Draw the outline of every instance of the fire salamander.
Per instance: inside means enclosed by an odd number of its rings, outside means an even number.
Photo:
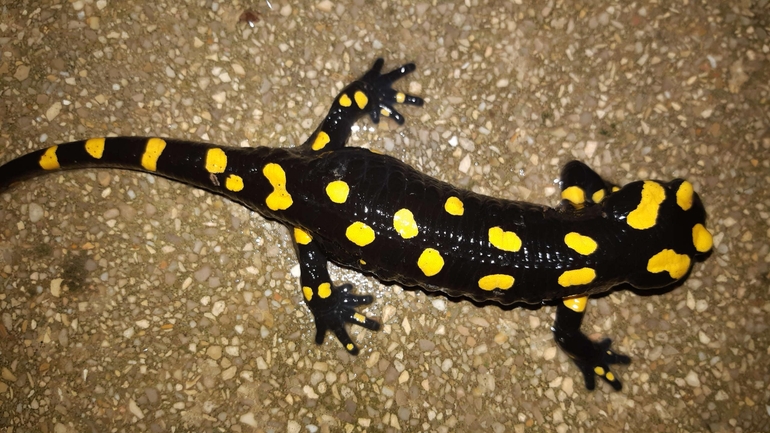
[[[372,295],[355,295],[350,284],[334,285],[327,271],[327,261],[373,275],[379,279],[446,295],[507,305],[518,303],[558,305],[552,330],[558,344],[583,372],[587,389],[593,389],[597,375],[619,391],[621,384],[609,366],[630,363],[630,358],[610,350],[610,338],[594,343],[580,329],[588,298],[626,283],[638,289],[655,289],[671,285],[687,277],[695,260],[703,260],[712,248],[712,236],[705,227],[705,210],[691,183],[678,179],[668,182],[647,179],[618,187],[606,181],[584,164],[573,160],[561,171],[561,203],[555,208],[479,195],[426,176],[394,158],[359,148],[345,147],[354,123],[367,114],[376,124],[382,116],[405,122],[395,104],[423,105],[423,99],[394,90],[392,84],[416,68],[412,63],[382,74],[383,59],[378,59],[371,69],[340,92],[324,120],[303,145],[295,148],[239,148],[161,138],[120,137],[96,138],[52,146],[14,159],[0,167],[0,191],[21,180],[58,170],[89,167],[131,169],[156,174],[224,196],[281,223],[292,231],[301,271],[302,296],[314,317],[318,345],[329,330],[353,356],[359,351],[345,329],[347,322],[377,331],[379,323],[358,312],[356,307],[373,302]]]

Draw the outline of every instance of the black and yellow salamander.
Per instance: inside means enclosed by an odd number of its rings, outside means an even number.
[[[610,365],[630,363],[629,357],[611,351],[609,339],[594,343],[580,329],[588,297],[626,283],[638,289],[655,289],[674,284],[687,276],[695,260],[704,258],[712,249],[712,236],[705,227],[705,210],[691,183],[678,179],[668,182],[644,179],[618,188],[578,161],[567,163],[561,174],[562,202],[555,208],[479,195],[428,177],[394,158],[359,148],[345,147],[354,123],[367,114],[375,123],[387,116],[402,124],[405,120],[393,106],[397,104],[422,105],[423,99],[394,90],[392,84],[416,68],[410,63],[382,75],[383,59],[378,59],[370,70],[339,93],[326,117],[304,144],[296,148],[239,148],[161,138],[119,137],[97,138],[52,146],[17,158],[0,167],[0,191],[21,180],[60,170],[90,167],[129,169],[152,173],[220,194],[292,229],[301,271],[302,296],[315,319],[317,344],[323,342],[327,330],[332,331],[349,353],[359,353],[345,328],[347,322],[377,331],[379,323],[356,311],[358,306],[372,302],[372,295],[355,295],[350,284],[334,285],[327,271],[327,260],[369,274],[379,279],[446,295],[507,305],[518,303],[557,305],[556,319],[552,329],[558,345],[571,357],[583,373],[587,388],[593,389],[598,375],[616,389],[622,388]]]

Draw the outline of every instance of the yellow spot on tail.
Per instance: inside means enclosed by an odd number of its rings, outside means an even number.
[[[362,222],[358,221],[351,224],[346,230],[346,237],[355,244],[361,247],[365,246],[373,242],[375,238],[374,229]]]
[[[564,241],[568,247],[583,255],[589,255],[593,253],[597,248],[597,243],[590,237],[581,235],[575,232],[570,232],[565,236]]]
[[[605,374],[605,370],[601,367],[600,366],[596,366],[594,369],[594,371],[597,375],[602,376],[606,375]]]
[[[464,211],[464,205],[462,201],[456,196],[452,196],[447,199],[444,206],[445,211],[451,215],[455,216],[459,216],[463,215]]]
[[[227,164],[227,156],[223,150],[219,148],[212,148],[207,151],[205,162],[205,169],[210,173],[222,173],[225,171]]]
[[[100,159],[102,158],[105,145],[105,138],[92,138],[87,140],[84,146],[87,153],[92,157],[96,159]]]
[[[306,245],[310,243],[312,241],[312,237],[309,233],[304,230],[300,228],[295,227],[294,230],[294,238],[297,243],[302,245]]]
[[[693,243],[697,251],[704,253],[710,251],[713,245],[713,240],[712,236],[708,230],[701,224],[697,224],[692,228]]]
[[[45,170],[52,170],[59,169],[60,165],[56,154],[58,146],[52,146],[47,149],[41,156],[39,160],[39,166]]]
[[[595,203],[599,203],[603,200],[605,196],[605,192],[604,189],[600,189],[593,193],[592,197],[592,201]]]
[[[244,184],[243,179],[239,176],[234,174],[230,174],[227,178],[225,182],[225,187],[229,190],[235,192],[239,192],[244,188]]]
[[[509,231],[505,231],[500,227],[495,226],[489,229],[488,234],[490,243],[497,248],[504,251],[516,252],[520,250],[522,242],[516,233]]]
[[[691,183],[685,180],[679,187],[676,194],[677,203],[682,209],[686,211],[690,209],[693,203],[693,187]]]
[[[584,312],[587,304],[588,296],[581,296],[577,297],[565,298],[562,303],[568,308],[578,313]]]
[[[343,181],[333,181],[328,184],[326,188],[326,192],[332,202],[340,204],[345,203],[348,197],[349,193],[349,187],[347,183]]]
[[[650,258],[647,265],[647,270],[652,273],[668,272],[671,278],[677,280],[683,277],[689,269],[691,260],[689,256],[677,253],[673,250],[669,249],[665,249]]]
[[[270,193],[266,199],[266,204],[268,208],[274,211],[287,209],[294,203],[291,196],[286,189],[286,177],[285,172],[280,165],[273,163],[267,163],[263,169],[263,175],[267,178],[274,190],[274,191]]]
[[[594,269],[585,267],[580,269],[570,270],[566,271],[559,276],[558,280],[558,284],[564,287],[587,284],[593,281],[596,277],[596,273]]]
[[[407,209],[401,209],[395,213],[393,219],[393,223],[394,227],[400,236],[405,239],[409,239],[416,236],[419,231],[412,212]]]
[[[436,250],[432,248],[426,248],[421,254],[417,262],[418,266],[426,276],[434,276],[440,272],[444,265],[444,261],[440,253]]]
[[[351,343],[348,343],[345,347],[350,353],[351,350],[352,352],[355,346]]]
[[[478,282],[479,288],[486,291],[491,291],[497,289],[505,290],[509,289],[513,286],[514,282],[514,277],[504,274],[493,274],[482,277]]]
[[[640,230],[644,230],[655,226],[660,204],[665,200],[665,190],[659,183],[652,181],[645,181],[642,189],[640,202],[636,209],[630,212],[627,217],[627,223],[633,228]]]
[[[313,296],[313,292],[311,288],[307,286],[303,286],[302,289],[306,301],[310,301],[311,300]]]
[[[351,106],[352,102],[350,98],[347,94],[344,93],[340,96],[339,101],[340,105],[347,108]]]
[[[585,193],[583,189],[579,187],[575,186],[570,186],[562,191],[561,195],[562,199],[568,200],[570,202],[574,205],[581,205],[585,203]]]
[[[327,282],[323,282],[325,283],[321,283],[318,287],[318,291],[317,292],[320,298],[324,299],[328,298],[331,294],[331,287],[330,283]]]
[[[368,97],[361,91],[356,91],[354,94],[354,98],[357,105],[359,109],[363,109],[367,106],[368,102]]]
[[[320,130],[311,146],[311,150],[318,151],[322,149],[330,142],[330,138],[328,134]]]
[[[157,162],[163,151],[165,149],[166,143],[163,139],[157,138],[150,138],[146,144],[145,150],[141,158],[141,164],[143,168],[149,171],[156,171],[157,167]]]
[[[396,97],[396,102],[398,103],[402,103],[405,101],[406,97],[406,95],[402,92],[397,92]]]

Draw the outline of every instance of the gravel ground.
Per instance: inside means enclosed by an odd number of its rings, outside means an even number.
[[[550,330],[554,309],[480,307],[383,284],[336,267],[333,276],[377,297],[365,313],[382,319],[383,332],[352,329],[363,353],[354,359],[330,339],[316,347],[312,317],[301,301],[296,262],[287,231],[230,201],[153,176],[120,171],[87,170],[57,174],[21,184],[0,195],[0,425],[4,432],[165,431],[348,432],[356,431],[757,432],[770,430],[770,380],[768,332],[770,257],[770,135],[768,131],[770,5],[767,0],[730,2],[543,2],[467,0],[456,4],[381,0],[267,2],[43,0],[0,4],[0,162],[51,144],[102,135],[156,135],[242,146],[290,147],[301,143],[321,119],[337,91],[384,55],[388,67],[415,60],[419,70],[397,86],[427,99],[424,108],[404,107],[407,124],[361,122],[350,143],[392,154],[434,177],[487,194],[550,204],[557,203],[559,166],[576,157],[618,184],[641,178],[689,178],[706,204],[716,249],[683,286],[664,294],[642,297],[625,290],[591,301],[584,329],[594,337],[609,335],[634,363],[614,369],[626,387],[619,393],[604,385],[587,393],[579,372],[554,345]]]

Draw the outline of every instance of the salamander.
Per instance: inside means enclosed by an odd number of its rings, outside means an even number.
[[[424,99],[395,90],[392,84],[417,68],[412,62],[382,74],[383,60],[379,58],[368,72],[345,87],[335,98],[327,115],[303,145],[293,148],[241,148],[155,137],[102,137],[52,146],[20,156],[0,167],[0,191],[28,178],[61,170],[91,167],[135,170],[154,174],[220,194],[286,226],[291,231],[301,271],[301,294],[314,319],[318,345],[330,330],[351,355],[360,351],[348,334],[347,323],[378,331],[379,323],[356,310],[373,301],[373,296],[356,294],[350,284],[334,284],[327,271],[327,260],[374,276],[381,281],[472,300],[508,305],[520,303],[556,305],[556,318],[552,330],[557,343],[582,371],[587,389],[594,389],[597,375],[618,391],[622,385],[609,366],[630,363],[630,358],[611,349],[611,340],[592,341],[580,330],[588,298],[626,284],[640,290],[665,288],[686,278],[694,262],[706,258],[712,249],[712,237],[705,225],[705,208],[690,182],[680,179],[670,181],[642,180],[619,186],[607,181],[583,163],[574,160],[564,166],[560,176],[561,200],[555,207],[491,197],[464,190],[427,176],[395,158],[362,148],[345,147],[354,123],[366,115],[376,124],[383,116],[403,125],[405,119],[395,108],[396,104],[422,106]]]

